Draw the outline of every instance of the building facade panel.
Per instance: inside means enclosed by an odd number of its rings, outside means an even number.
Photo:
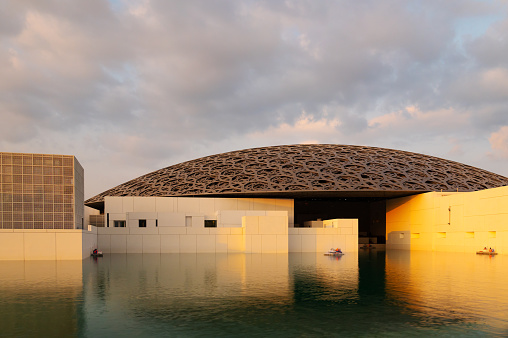
[[[84,195],[84,186],[83,169],[74,156],[62,155],[30,154],[0,152],[0,228],[5,229],[71,229],[82,228],[84,213],[83,209]]]

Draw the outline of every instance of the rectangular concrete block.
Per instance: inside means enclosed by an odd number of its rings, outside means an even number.
[[[259,217],[257,216],[246,216],[242,217],[242,229],[243,227],[245,235],[259,234]]]
[[[287,234],[288,225],[286,216],[260,216],[259,219],[259,234]]]
[[[199,201],[199,212],[208,215],[213,215],[215,212],[216,211],[215,206],[215,198],[200,198]]]
[[[299,229],[297,228],[288,228],[288,234],[291,235],[298,235],[299,233]]]
[[[110,252],[113,253],[127,253],[127,235],[111,235],[110,238]]]
[[[323,235],[329,233],[329,229],[325,228],[316,228],[315,231],[316,235]]]
[[[216,244],[216,253],[227,253],[228,251],[228,235],[226,234],[219,234],[215,236]]]
[[[24,233],[2,232],[0,235],[0,260],[24,260]]]
[[[159,234],[164,235],[173,235],[186,234],[187,232],[187,227],[181,226],[179,227],[159,227],[158,230]]]
[[[122,234],[124,235],[129,234],[129,228],[125,227],[126,228],[106,228],[98,227],[100,228],[96,228],[99,235],[117,235]]]
[[[301,252],[317,252],[316,249],[316,235],[312,235],[308,234],[306,235],[301,235]]]
[[[288,235],[276,235],[277,237],[277,253],[288,253]]]
[[[177,204],[176,211],[179,213],[199,213],[199,201],[197,198],[187,197],[178,197],[177,200]]]
[[[133,197],[133,201],[134,209],[137,212],[156,212],[156,197]]]
[[[127,236],[127,252],[130,253],[143,253],[143,242],[142,237],[144,236],[140,235],[141,234],[136,235],[130,234],[132,235]]]
[[[156,212],[159,213],[159,212],[166,213],[171,213],[175,211],[174,208],[174,202],[177,198],[167,197],[156,197]]]
[[[161,253],[179,253],[180,251],[180,236],[178,235],[161,235],[160,237]]]
[[[226,227],[232,225],[237,225],[242,224],[242,217],[246,215],[246,211],[240,210],[221,210],[219,211],[220,217],[220,226],[222,227]]]
[[[276,199],[261,199],[255,198],[257,199],[253,199],[253,210],[258,210],[275,211],[277,207],[276,205],[277,201]]]
[[[25,260],[56,260],[56,240],[55,233],[24,233],[24,254]]]
[[[216,227],[218,228],[208,228],[210,234],[219,235],[227,235],[231,234],[230,228],[222,228]]]
[[[107,196],[104,198],[105,204],[105,212],[108,213],[123,213],[123,204],[122,197],[119,197]]]
[[[158,228],[154,227],[138,228],[140,227],[132,227],[127,229],[129,229],[129,234],[132,235],[146,235],[150,234],[151,235],[155,235],[159,233]]]
[[[237,199],[227,198],[216,198],[215,201],[215,210],[221,210],[219,211],[228,210],[238,210],[238,201]]]
[[[237,210],[252,210],[253,208],[253,204],[252,199],[248,198],[237,199]]]
[[[161,245],[160,236],[158,235],[143,235],[143,253],[157,253],[157,254],[161,252]]]
[[[230,231],[231,235],[243,235],[244,231],[245,230],[241,227],[237,228],[230,228]]]
[[[343,227],[345,228],[339,228],[340,230],[340,234],[347,235],[352,235],[353,233],[353,229],[351,227],[347,228]]]
[[[251,252],[254,253],[261,253],[262,251],[262,236],[260,235],[251,235]]]
[[[98,250],[103,252],[104,253],[111,253],[111,235],[106,235],[98,233],[100,234],[97,235],[97,239],[98,243],[97,246]]]
[[[245,248],[244,243],[244,239],[243,235],[235,235],[233,234],[228,236],[228,253],[244,252]]]
[[[244,242],[245,252],[248,253],[252,253],[252,235],[245,235],[244,238]]]
[[[243,212],[245,212],[245,216],[266,216],[267,211],[263,210],[247,210]]]
[[[132,212],[134,211],[134,197],[122,197],[122,211],[123,213]]]
[[[196,235],[194,234],[188,235],[190,234],[186,235],[180,235],[180,252],[185,253],[196,253],[197,247],[197,242]]]
[[[185,227],[185,214],[183,213],[174,213],[164,212],[160,212],[157,214],[158,220],[158,225],[160,228],[163,227]]]
[[[262,253],[276,253],[277,251],[277,236],[275,235],[261,235],[262,237]]]
[[[85,257],[82,257],[82,252],[81,248],[82,244],[82,238],[81,233],[74,232],[76,233],[55,233],[56,247],[56,260],[81,260]]]
[[[117,220],[121,220],[125,221],[127,219],[126,214],[127,213],[109,213],[109,215],[110,227],[114,227],[114,221]]]
[[[316,248],[317,252],[325,252],[329,250],[329,249],[333,247],[333,236],[323,235],[316,235]]]
[[[216,249],[216,239],[214,235],[210,235],[209,234],[205,235],[196,235],[197,247],[197,252],[202,253],[215,253]]]
[[[208,228],[200,227],[187,227],[186,229],[186,233],[189,234],[209,235],[210,233],[210,229]]]
[[[154,220],[158,218],[158,213],[154,212],[130,212],[128,213],[127,214],[127,218],[130,220],[137,220],[142,219],[149,220]],[[111,215],[110,218],[111,220]]]
[[[288,252],[302,252],[302,247],[301,242],[302,244],[301,235],[297,234],[289,234],[288,237]]]
[[[204,228],[204,216],[192,216],[192,228],[200,228],[200,229]]]

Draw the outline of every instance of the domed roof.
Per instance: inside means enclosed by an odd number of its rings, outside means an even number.
[[[213,155],[170,166],[147,174],[127,182],[89,199],[85,203],[90,206],[96,206],[103,203],[105,196],[235,196],[239,197],[258,196],[292,197],[299,196],[315,196],[319,197],[332,196],[398,196],[430,191],[473,191],[508,185],[508,178],[484,170],[459,163],[421,154],[375,147],[325,144],[275,146],[249,149]]]

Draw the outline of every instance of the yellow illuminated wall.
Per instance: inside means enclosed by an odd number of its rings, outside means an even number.
[[[508,253],[508,186],[474,192],[456,193],[446,193],[432,192],[409,197],[387,200],[386,221],[387,249],[431,250],[436,251],[465,252],[473,252],[486,247],[493,247],[500,253]]]

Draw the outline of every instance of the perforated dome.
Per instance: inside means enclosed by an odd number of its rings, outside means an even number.
[[[477,168],[455,162],[421,154],[382,148],[361,146],[320,144],[318,145],[290,145],[256,148],[230,152],[205,157],[170,166],[153,172],[127,182],[89,199],[85,203],[90,206],[96,206],[103,203],[105,196],[278,196],[284,197],[303,196],[397,196],[430,191],[474,191],[508,185],[508,178]]]

